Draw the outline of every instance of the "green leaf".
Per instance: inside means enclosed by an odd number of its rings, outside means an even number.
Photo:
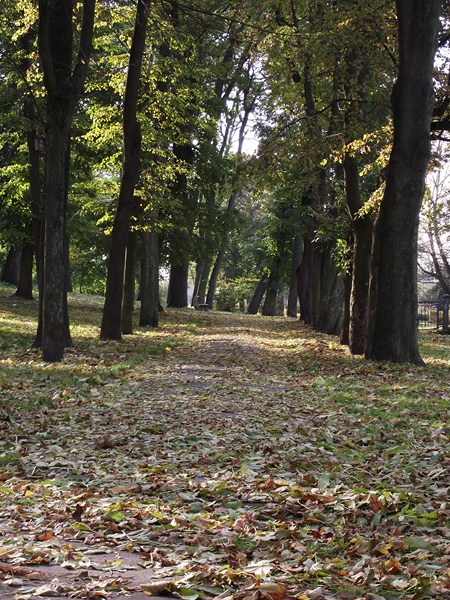
[[[105,519],[108,520],[118,523],[124,520],[126,517],[125,513],[121,511],[109,511],[111,512],[107,512],[104,516]]]
[[[179,589],[178,592],[181,597],[190,600],[198,600],[196,599],[200,597],[200,594],[193,588],[189,588],[185,587]]]
[[[403,540],[407,545],[410,550],[423,549],[433,549],[434,547],[432,544],[423,538],[417,537],[408,537]]]

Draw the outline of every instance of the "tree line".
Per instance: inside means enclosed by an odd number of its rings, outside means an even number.
[[[351,352],[372,359],[421,364],[417,334],[418,217],[424,195],[432,136],[443,136],[449,121],[448,75],[445,56],[447,3],[437,0],[423,0],[367,3],[362,0],[283,0],[212,2],[101,0],[4,0],[0,15],[0,65],[1,87],[0,214],[2,247],[9,249],[5,267],[21,252],[17,294],[31,298],[34,271],[39,287],[39,322],[35,342],[46,361],[60,361],[71,343],[67,297],[73,281],[105,296],[100,336],[114,341],[133,331],[132,317],[138,279],[141,326],[157,327],[160,304],[160,267],[165,266],[169,274],[167,304],[172,307],[219,305],[229,290],[239,288],[249,313],[275,314],[281,286],[288,282],[288,315],[297,316],[318,330],[339,335]],[[247,154],[245,140],[249,133],[259,139],[257,153]],[[188,299],[189,265],[195,265],[194,291]]]

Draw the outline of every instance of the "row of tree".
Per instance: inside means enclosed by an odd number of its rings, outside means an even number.
[[[282,281],[289,280],[288,315],[296,316],[299,301],[301,319],[321,331],[339,334],[353,353],[377,359],[420,363],[416,328],[418,216],[424,194],[431,133],[446,130],[449,104],[444,52],[433,80],[435,53],[447,43],[442,0],[407,0],[373,3],[357,0],[285,0],[210,2],[100,0],[39,0],[5,1],[2,6],[0,64],[3,126],[0,173],[2,240],[14,251],[21,247],[19,294],[31,297],[34,254],[39,288],[39,325],[35,343],[48,361],[58,361],[71,343],[67,299],[71,278],[88,279],[94,292],[97,280],[106,281],[101,337],[118,340],[132,329],[136,274],[140,283],[140,326],[158,325],[160,265],[166,265],[170,272],[167,303],[172,307],[186,307],[190,263],[196,265],[192,305],[213,304],[222,274],[257,283],[247,309],[256,313],[265,295],[263,314],[274,314]],[[245,137],[251,123],[260,140],[257,156],[245,154]]]

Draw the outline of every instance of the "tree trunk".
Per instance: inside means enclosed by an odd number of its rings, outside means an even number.
[[[43,267],[41,335],[37,334],[36,341],[41,336],[43,360],[51,362],[62,360],[65,346],[71,345],[67,305],[65,256],[66,220],[70,155],[70,133],[75,107],[82,94],[91,52],[95,4],[95,0],[84,0],[78,51],[72,72],[74,53],[74,0],[39,0],[39,52],[44,75],[44,82],[47,93],[47,136],[44,202],[44,219],[45,225]]]
[[[329,249],[320,247],[309,239],[305,239],[302,260],[301,264],[297,271],[297,276],[300,305],[300,318],[306,324],[311,325],[318,331],[335,335],[339,335],[342,321],[343,287],[342,281],[337,268],[334,263]]]
[[[350,305],[349,348],[351,353],[357,355],[364,354],[367,328],[367,321],[369,285],[370,259],[372,244],[372,236],[373,224],[370,215],[360,215],[359,211],[363,204],[360,193],[359,178],[357,159],[353,156],[346,154],[344,164],[346,199],[351,219],[353,232],[353,254],[352,283]]]
[[[196,210],[197,198],[188,187],[188,178],[186,173],[179,172],[171,191],[180,206],[183,221],[174,233],[170,272],[167,301],[168,306],[174,308],[188,307],[188,287],[189,261],[191,238],[194,225],[194,217]],[[195,157],[194,150],[191,144],[174,145],[174,154],[177,159],[185,163],[185,167],[192,165]]]
[[[124,282],[124,290],[122,312],[122,334],[133,334],[133,320],[135,297],[135,286],[136,250],[137,232],[133,230],[129,232],[126,253],[126,258]]]
[[[204,259],[197,262],[196,269],[196,273],[193,293],[192,295],[191,306],[197,306],[200,304],[205,304],[206,287],[208,282],[209,273],[211,265],[209,260]]]
[[[3,282],[8,283],[14,285],[18,285],[22,250],[22,245],[17,246],[11,246],[8,252],[4,263],[2,269],[0,280]]]
[[[67,202],[65,177],[66,169],[66,155],[68,151],[67,106],[62,107],[56,98],[48,97],[48,108],[49,120],[47,134],[46,170],[44,200],[45,215],[43,293],[42,334],[42,353],[44,361],[57,362],[62,360],[65,348],[70,344],[70,335],[68,327],[67,305],[65,247],[65,219]]]
[[[227,240],[224,240],[221,246],[212,270],[210,278],[207,292],[206,302],[211,310],[213,308],[215,295],[219,273],[224,260],[227,244]]]
[[[302,259],[300,265],[297,270],[297,285],[300,308],[300,319],[307,325],[313,325],[314,320],[314,316],[312,297],[312,276],[311,272],[312,250],[312,241],[307,237],[304,241],[304,245]]]
[[[196,265],[196,271],[193,291],[191,301],[191,305],[192,307],[196,306],[199,302],[198,297],[200,282],[203,270],[204,262],[203,260],[199,260]]]
[[[268,278],[266,274],[263,274],[260,279],[256,287],[248,306],[247,313],[253,315],[257,314],[264,295],[267,289],[268,285]]]
[[[206,289],[207,287],[209,275],[211,267],[211,262],[207,259],[203,262],[203,266],[201,274],[200,279],[198,290],[198,298],[199,304],[205,304]],[[209,307],[212,308],[212,306]]]
[[[43,294],[43,256],[44,234],[43,209],[42,203],[41,190],[40,153],[41,140],[38,138],[35,127],[35,118],[34,101],[31,94],[25,99],[24,106],[24,116],[28,119],[27,140],[28,157],[29,165],[28,170],[29,176],[31,215],[31,231],[33,242],[39,295],[38,326],[34,342],[32,347],[42,347],[42,341]]]
[[[279,291],[277,295],[276,308],[275,316],[284,316],[285,312],[285,296],[283,292]]]
[[[143,279],[140,318],[139,325],[143,326],[158,327],[159,315],[159,253],[158,232],[154,230],[152,231],[145,231],[143,235]]]
[[[223,239],[210,276],[206,301],[206,302],[211,310],[213,307],[218,278],[223,262],[228,244],[229,231],[225,231]],[[227,213],[231,213],[234,209],[238,195],[238,190],[234,190],[229,197],[227,208]],[[243,138],[246,122],[241,125],[240,136],[240,141],[238,151],[239,156],[242,152]]]
[[[355,355],[360,355],[364,354],[366,341],[369,293],[370,259],[372,247],[372,241],[373,223],[369,216],[364,216],[356,220],[354,224],[354,239],[352,281],[350,307],[349,348],[351,353]]]
[[[34,244],[28,241],[23,244],[21,256],[20,269],[20,273],[17,290],[14,295],[25,299],[33,300],[33,273],[34,251]]]
[[[436,250],[435,245],[435,237],[439,234],[437,230],[437,226],[435,224],[432,229],[430,226],[428,229],[428,237],[430,245],[431,260],[433,264],[434,272],[430,273],[433,276],[437,278],[444,294],[450,294],[450,287],[449,283],[450,279],[450,269],[446,267],[445,262],[441,267]],[[442,260],[442,254],[443,253],[439,252],[440,257]]]
[[[418,346],[417,321],[417,254],[418,218],[425,188],[425,178],[430,152],[430,132],[433,107],[433,65],[438,33],[441,0],[397,0],[400,57],[398,77],[392,93],[394,140],[387,172],[386,188],[376,225],[371,268],[369,326],[365,357],[371,359],[422,364]]]
[[[34,98],[30,89],[24,98],[23,115],[27,121],[26,137],[28,153],[29,192],[31,213],[31,222],[29,228],[29,239],[24,242],[20,265],[20,274],[17,289],[15,295],[32,300],[33,296],[33,261],[35,253],[37,264],[39,248],[35,249],[36,243],[40,238],[40,210],[41,194],[39,156],[39,143],[36,142]],[[20,69],[24,75],[28,73],[33,63],[31,51],[33,44],[36,40],[36,30],[32,28],[20,37],[23,56],[19,63]]]
[[[340,337],[340,345],[349,345],[350,314],[350,302],[352,286],[352,276],[351,272],[346,271],[342,277],[343,281],[344,293],[344,302],[343,311],[341,332]]]
[[[188,279],[189,263],[185,262],[180,264],[172,264],[170,270],[167,303],[168,307],[177,308],[183,308],[188,306]]]
[[[302,238],[300,235],[296,235],[293,241],[290,282],[287,311],[287,316],[294,318],[297,317],[298,293],[297,284],[297,270],[301,262],[303,249]]]
[[[262,315],[267,316],[275,316],[277,308],[277,298],[279,283],[279,274],[277,270],[272,270],[268,281],[265,299],[262,311]]]
[[[321,252],[317,249],[315,249],[316,256],[320,271],[318,286],[318,295],[316,302],[314,321],[314,329],[321,332],[333,335],[339,335],[342,327],[342,313],[344,292],[342,278],[334,262],[330,252],[326,250]]]
[[[141,147],[142,137],[140,124],[137,119],[137,109],[143,57],[145,44],[150,0],[138,0],[136,17],[130,53],[127,80],[124,99],[123,122],[123,132],[124,158],[118,203],[114,221],[111,239],[106,288],[105,301],[100,335],[102,339],[121,340],[122,336],[121,327],[125,256],[133,204],[134,191],[139,176]]]

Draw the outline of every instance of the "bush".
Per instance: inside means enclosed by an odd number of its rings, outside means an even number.
[[[215,297],[215,309],[228,312],[234,312],[237,310],[244,312],[253,293],[254,289],[257,284],[257,280],[246,278],[239,278],[234,280],[222,281],[218,287],[218,290]]]

